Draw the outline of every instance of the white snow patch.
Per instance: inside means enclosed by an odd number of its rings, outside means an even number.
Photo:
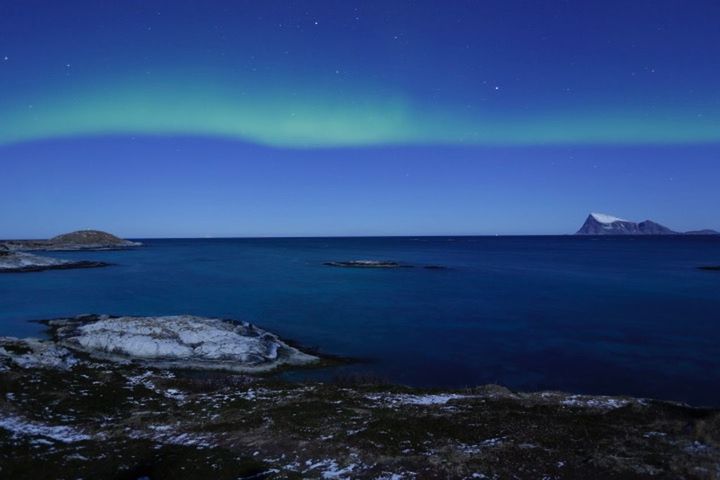
[[[563,405],[575,407],[587,408],[610,409],[615,409],[623,407],[631,403],[627,400],[609,397],[592,397],[576,395],[569,396],[561,402]]]
[[[469,395],[451,394],[427,394],[423,395],[403,394],[393,394],[389,395],[377,394],[366,395],[369,400],[387,403],[394,405],[417,405],[421,406],[444,405],[453,400],[469,398]]]
[[[51,342],[31,338],[21,339],[10,337],[0,337],[0,360],[5,359],[23,368],[49,368],[68,369],[77,364],[79,362],[68,349],[58,346]],[[15,353],[15,349],[23,351],[23,353]]]
[[[180,432],[170,429],[156,427],[151,429],[153,433],[138,431],[129,432],[128,437],[134,439],[149,439],[160,444],[173,445],[192,446],[200,449],[205,448],[212,448],[215,444],[213,434]]]
[[[320,470],[321,477],[324,479],[341,479],[352,478],[351,474],[358,465],[352,464],[341,468],[335,460],[331,459],[327,459],[314,462],[311,460],[307,461],[308,468],[305,472],[315,470]]]
[[[0,428],[7,430],[15,436],[36,436],[49,438],[58,442],[67,443],[72,443],[91,439],[90,436],[82,433],[68,426],[52,426],[26,420],[16,416],[4,416],[0,418]]]
[[[600,223],[607,224],[611,224],[615,222],[625,222],[629,221],[611,215],[600,213],[591,213],[591,215],[594,219]]]
[[[484,440],[477,444],[472,445],[466,444],[462,444],[458,445],[459,449],[464,453],[470,455],[476,454],[480,452],[484,449],[489,448],[498,447],[502,445],[506,437],[495,437],[488,439]]]

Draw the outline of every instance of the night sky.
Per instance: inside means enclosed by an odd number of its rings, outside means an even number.
[[[41,237],[79,228],[103,228],[130,237],[167,236],[506,234],[573,233],[591,210],[637,220],[651,218],[678,230],[720,227],[720,3],[713,1],[319,1],[74,1],[0,0],[0,237]]]

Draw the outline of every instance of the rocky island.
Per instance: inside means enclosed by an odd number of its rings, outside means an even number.
[[[48,240],[11,240],[3,242],[10,250],[37,251],[52,251],[107,250],[124,249],[143,245],[141,243],[122,239],[109,233],[96,230],[80,230],[73,232],[59,235]]]
[[[340,378],[334,381],[291,383],[259,371],[241,373],[237,366],[277,365],[280,358],[301,358],[300,365],[314,357],[288,346],[273,334],[244,323],[189,316],[157,317],[115,317],[94,315],[43,322],[52,330],[50,340],[0,338],[0,475],[4,478],[62,479],[88,478],[341,479],[588,478],[715,478],[720,469],[720,411],[646,399],[566,394],[558,392],[518,393],[499,386],[485,386],[455,391],[425,390],[384,384],[361,378]],[[222,371],[203,369],[225,360],[231,367]]]
[[[384,269],[403,268],[413,268],[417,265],[384,260],[349,260],[347,261],[333,261],[325,262],[324,265],[328,266],[346,268]],[[424,265],[422,268],[433,270],[444,270],[448,268],[441,265]]]
[[[108,233],[95,230],[83,230],[57,236],[47,240],[14,240],[0,241],[0,273],[14,273],[35,272],[49,270],[104,267],[109,265],[109,263],[97,261],[73,261],[54,258],[27,253],[29,251],[80,251],[87,250],[94,251],[123,249],[140,246],[140,243],[124,240]]]
[[[684,233],[675,231],[665,226],[650,220],[639,222],[635,222],[616,217],[611,215],[599,213],[591,213],[587,218],[584,224],[576,233],[576,235],[720,235],[720,232],[712,230],[701,230],[686,232]]]
[[[400,263],[392,261],[374,260],[350,260],[348,261],[335,261],[325,262],[324,265],[336,267],[351,268],[397,268],[408,267],[408,265],[404,265]]]

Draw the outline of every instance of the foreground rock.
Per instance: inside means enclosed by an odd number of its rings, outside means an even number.
[[[56,236],[48,240],[16,240],[6,241],[5,244],[10,250],[20,250],[31,251],[35,250],[58,251],[99,250],[108,250],[123,249],[140,246],[142,243],[125,240],[108,233],[96,230],[82,230]]]
[[[632,398],[573,395],[555,392],[517,393],[495,386],[448,392],[435,392],[389,386],[362,384],[349,379],[334,383],[286,383],[268,378],[216,372],[193,373],[83,357],[68,360],[68,350],[51,342],[30,341],[28,346],[16,339],[5,342],[0,358],[0,477],[43,479],[111,478],[285,479],[289,478],[380,479],[462,479],[466,478],[565,479],[651,478],[660,479],[714,479],[720,471],[720,419],[718,411]],[[42,351],[42,360],[31,362],[32,357]]]
[[[270,370],[282,365],[303,365],[318,361],[318,357],[304,353],[280,340],[277,336],[248,323],[192,316],[128,317],[89,315],[74,318],[50,320],[45,323],[50,327],[53,338],[57,344],[75,351],[80,351],[97,358],[119,361],[135,361],[161,367],[225,370],[244,372],[260,372]]]
[[[0,250],[0,273],[13,273],[34,272],[48,270],[88,268],[95,268],[109,265],[109,263],[93,261],[74,261],[64,260],[36,255],[17,251],[4,250]]]

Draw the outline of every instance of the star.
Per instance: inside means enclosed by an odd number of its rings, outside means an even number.
[[[9,59],[9,58],[8,56],[4,56],[3,60],[6,61],[10,60]]]
[[[500,90],[500,86],[495,86],[494,89],[495,90],[497,91]]]

